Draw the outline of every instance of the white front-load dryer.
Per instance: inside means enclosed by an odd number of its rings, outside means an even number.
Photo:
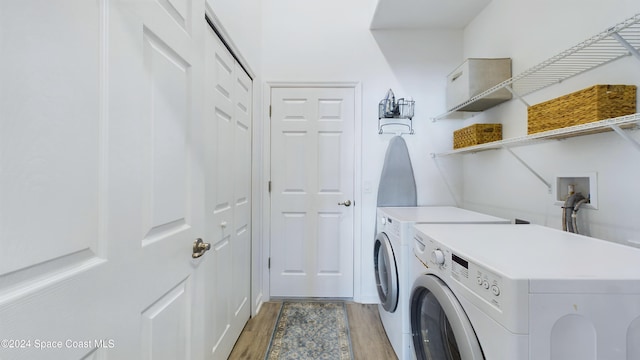
[[[413,225],[422,223],[443,224],[451,225],[468,223],[483,224],[509,224],[509,220],[450,206],[425,206],[421,207],[382,207],[377,210],[377,228],[378,232],[374,247],[374,264],[376,283],[380,300],[379,311],[382,322],[390,342],[399,360],[410,359],[413,353],[411,330],[409,319],[409,299],[412,281],[411,270],[413,256],[412,249]]]
[[[617,360],[640,359],[640,265],[640,249],[536,225],[460,225],[455,227],[439,225],[415,225],[414,252],[424,265],[423,273],[413,282],[410,304],[410,315],[416,359],[561,360]]]

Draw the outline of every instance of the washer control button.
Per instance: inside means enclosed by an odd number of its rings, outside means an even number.
[[[442,250],[438,249],[434,249],[431,254],[431,258],[434,263],[438,265],[444,265],[445,263],[445,256]]]
[[[487,280],[483,280],[482,286],[486,289],[489,289],[490,287],[490,285],[488,281]]]
[[[492,285],[491,288],[491,293],[492,291],[493,295],[498,296],[500,295],[500,290],[498,286],[496,285]]]
[[[478,285],[482,285],[483,281],[481,277],[477,277],[477,283]]]

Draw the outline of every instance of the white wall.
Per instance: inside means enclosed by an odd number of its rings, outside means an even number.
[[[506,103],[465,121],[460,120],[431,122],[428,118],[444,112],[445,76],[467,57],[511,57],[516,74],[640,11],[637,0],[614,0],[607,2],[592,0],[494,0],[464,31],[390,30],[369,31],[376,0],[301,2],[293,0],[247,0],[231,2],[207,0],[256,77],[254,84],[255,156],[262,151],[262,128],[264,104],[269,94],[263,94],[263,84],[267,82],[326,82],[359,81],[362,86],[362,135],[357,139],[362,156],[362,182],[356,185],[362,196],[362,225],[360,243],[361,254],[356,271],[356,301],[376,301],[372,259],[377,185],[387,144],[391,135],[377,135],[377,103],[391,87],[399,97],[412,97],[416,100],[415,135],[406,137],[418,184],[419,205],[453,204],[507,218],[521,218],[560,229],[560,208],[555,205],[545,186],[505,151],[494,151],[471,155],[432,159],[429,153],[451,149],[451,131],[475,122],[502,122],[505,138],[526,134],[526,108],[516,100]],[[584,210],[580,217],[590,235],[615,241],[638,240],[639,226],[633,217],[639,210],[632,185],[638,183],[640,154],[615,134],[609,133],[514,149],[517,153],[551,183],[557,173],[598,171],[600,210]],[[530,96],[527,101],[535,103],[598,83],[621,83],[640,84],[638,65],[633,59],[626,59]],[[264,188],[268,166],[263,169],[259,158],[254,178],[256,193]],[[266,267],[261,258],[254,258],[254,276]],[[263,288],[255,276],[253,293],[259,294]],[[253,252],[262,251],[263,242],[256,239]],[[254,212],[254,225],[260,225],[261,214]],[[268,238],[268,232],[261,233],[254,227],[255,236]],[[254,201],[261,202],[260,196],[254,196]],[[632,133],[637,140],[640,134]]]
[[[429,153],[450,148],[453,123],[433,123],[428,119],[444,109],[445,75],[462,60],[462,31],[370,31],[369,27],[376,2],[371,0],[304,2],[293,0],[265,0],[263,4],[263,77],[265,81],[282,82],[333,82],[356,81],[362,84],[362,134],[356,140],[362,154],[362,183],[356,185],[357,191],[362,191],[362,222],[361,237],[357,240],[356,249],[361,248],[360,258],[356,259],[355,301],[376,302],[377,296],[373,271],[373,250],[377,186],[388,141],[392,135],[377,135],[377,105],[391,87],[398,97],[412,97],[416,100],[415,135],[405,137],[415,169],[420,204],[454,204],[455,202]],[[444,164],[453,175],[450,180],[455,188],[458,176],[455,164]]]
[[[512,57],[515,75],[640,12],[640,4],[635,0],[614,0],[605,2],[593,0],[494,0],[464,31],[464,57]],[[640,224],[637,216],[640,212],[640,203],[636,188],[640,181],[640,153],[615,133],[611,132],[513,149],[516,153],[547,181],[553,183],[557,174],[569,172],[598,172],[598,210],[581,210],[581,228],[591,236],[640,247]],[[546,186],[504,150],[463,156],[463,207],[509,218],[518,217],[555,228],[561,228],[561,208],[553,204],[552,194],[548,194]],[[640,60],[629,57],[528,96],[525,100],[533,104],[596,84],[627,84],[640,85]],[[462,127],[474,122],[499,122],[503,124],[503,134],[505,138],[527,134],[526,106],[515,100],[487,111],[458,125]],[[640,132],[630,133],[636,140],[640,140]]]

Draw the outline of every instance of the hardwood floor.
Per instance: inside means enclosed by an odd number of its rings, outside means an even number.
[[[347,303],[347,310],[350,333],[355,360],[393,360],[397,359],[387,337],[379,317],[377,305],[352,303]],[[263,304],[257,316],[248,321],[229,358],[231,360],[260,360],[264,359],[281,304],[278,300]]]
[[[264,359],[278,315],[281,306],[281,302],[268,302],[263,304],[259,312],[256,317],[251,318],[245,326],[228,359],[236,359],[253,360]]]
[[[351,338],[355,360],[396,360],[397,358],[393,349],[388,339],[380,319],[377,305],[352,303],[347,304],[348,318]]]

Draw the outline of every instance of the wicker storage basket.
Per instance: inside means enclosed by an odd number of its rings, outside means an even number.
[[[502,139],[502,124],[473,124],[473,125],[454,131],[453,136],[453,145],[454,149],[500,140]]]
[[[597,85],[538,104],[528,107],[528,134],[536,133],[566,127],[632,114],[636,112],[636,86],[630,85]]]

